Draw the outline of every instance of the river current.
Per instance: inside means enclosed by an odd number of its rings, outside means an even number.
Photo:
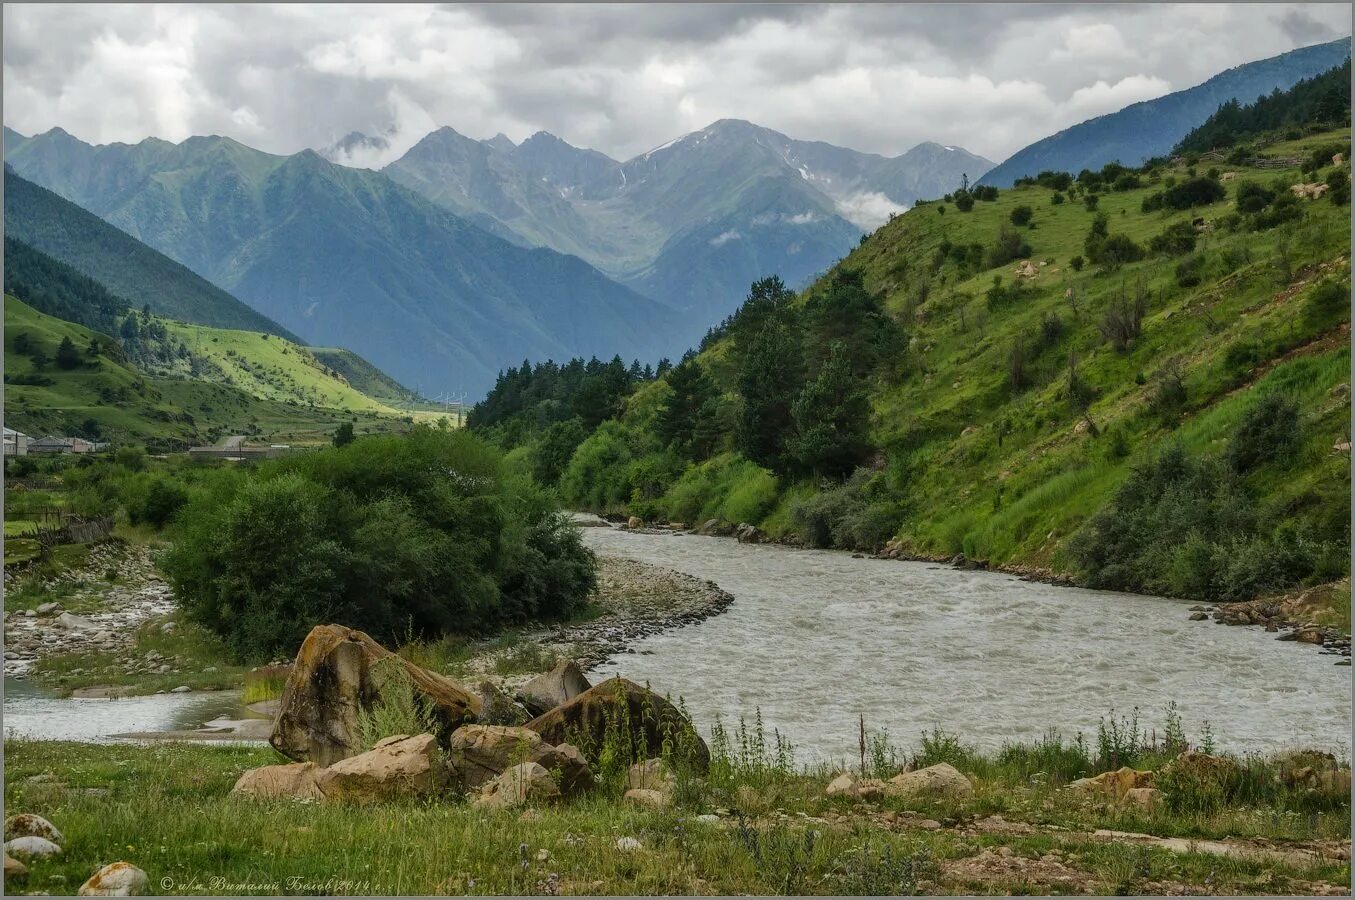
[[[727,538],[644,533],[597,527],[585,529],[585,541],[597,552],[646,562],[714,581],[736,598],[726,612],[697,624],[645,638],[590,673],[592,679],[616,673],[682,699],[703,728],[719,713],[727,726],[760,713],[766,727],[790,738],[800,761],[854,758],[858,751],[858,715],[904,749],[914,746],[922,731],[940,727],[983,749],[995,749],[1007,741],[1033,741],[1053,727],[1069,738],[1080,732],[1094,745],[1099,719],[1139,713],[1141,726],[1162,732],[1165,706],[1173,700],[1193,741],[1207,719],[1217,747],[1238,752],[1270,752],[1304,745],[1348,754],[1350,744],[1352,671],[1314,647],[1283,642],[1261,629],[1188,621],[1188,603],[1178,600],[1048,585],[993,572],[960,570],[928,563],[859,559],[840,552],[743,545]]]

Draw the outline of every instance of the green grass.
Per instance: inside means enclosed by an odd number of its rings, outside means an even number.
[[[392,802],[359,811],[340,806],[249,802],[229,797],[230,787],[245,769],[283,761],[272,749],[173,744],[142,746],[5,742],[5,797],[7,809],[44,814],[67,836],[62,858],[32,864],[27,890],[69,893],[100,865],[122,858],[148,871],[152,893],[312,893],[327,882],[330,893],[469,894],[589,893],[594,894],[971,893],[977,885],[952,870],[955,863],[1000,846],[1027,862],[1056,850],[1080,876],[1080,886],[1097,894],[1151,892],[1153,882],[1217,893],[1300,893],[1304,882],[1348,883],[1350,862],[1327,858],[1300,863],[1105,843],[1090,837],[1095,828],[1213,839],[1263,837],[1281,850],[1290,842],[1349,838],[1349,801],[1330,809],[1291,815],[1282,796],[1264,808],[1231,807],[1206,813],[1139,812],[1081,799],[991,758],[975,759],[975,795],[964,801],[887,799],[868,806],[822,796],[830,772],[798,773],[770,761],[720,756],[708,779],[688,782],[673,809],[651,812],[621,802],[617,786],[525,814],[482,810],[453,797],[429,802]],[[1026,893],[1041,887],[1015,871],[979,886],[983,892]],[[1025,835],[961,827],[993,814],[1034,826]],[[641,841],[639,852],[617,849],[622,835]],[[725,810],[719,824],[698,821],[695,816]],[[917,827],[925,817],[943,825],[933,831]],[[56,784],[27,781],[42,773],[55,776]]]
[[[29,354],[13,352],[7,343],[5,357],[5,424],[36,437],[53,434],[96,432],[106,440],[186,444],[210,443],[228,434],[247,434],[257,439],[301,444],[327,442],[342,419],[358,419],[358,432],[400,431],[406,427],[395,411],[366,397],[352,410],[337,410],[258,397],[233,385],[142,373],[106,352],[73,370],[63,370],[50,361],[38,373]],[[8,294],[5,298],[5,335],[9,341],[22,332],[52,360],[63,337],[69,337],[83,353],[94,333],[83,327],[40,313]],[[319,391],[323,376],[318,373],[299,390],[313,392],[304,396],[339,397],[340,382],[329,378],[330,393]],[[284,346],[282,338],[263,338],[257,333],[220,330],[222,334],[245,335],[255,343]],[[50,380],[51,384],[19,384],[14,381],[35,376]],[[362,397],[350,388],[344,388],[346,398]]]
[[[345,377],[318,359],[309,349],[276,336],[256,332],[218,328],[167,321],[168,330],[185,344],[194,355],[211,363],[217,369],[210,378],[235,386],[256,397],[301,406],[312,406],[338,410],[379,412],[395,416],[395,409],[363,393],[349,383]]]

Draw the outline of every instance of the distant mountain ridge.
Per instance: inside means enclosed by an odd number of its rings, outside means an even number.
[[[271,333],[301,343],[299,337],[174,260],[150,248],[122,230],[59,195],[19,176],[6,164],[4,175],[4,224],[7,237],[22,242],[104,285],[111,291],[140,305],[148,304],[158,314],[198,324]],[[11,146],[7,129],[5,146]]]
[[[679,321],[670,310],[613,282],[580,259],[545,249],[529,249],[503,240],[373,171],[336,166],[310,150],[290,156],[267,154],[222,137],[194,137],[177,144],[150,138],[137,144],[88,145],[57,128],[32,138],[6,134],[7,161],[16,170],[173,258],[315,344],[351,348],[407,386],[429,392],[463,388],[474,393],[486,389],[499,369],[526,356],[558,358],[618,353],[653,361],[681,348]]]
[[[1023,148],[980,178],[979,183],[1008,188],[1018,179],[1047,170],[1077,173],[1085,168],[1095,170],[1114,160],[1133,167],[1149,158],[1168,154],[1191,130],[1205,121],[1224,103],[1233,100],[1246,104],[1276,89],[1286,90],[1299,81],[1341,65],[1351,52],[1350,37],[1301,48],[1273,57],[1248,63],[1227,70],[1194,87],[1129,106],[1117,112],[1088,120]]]
[[[974,180],[993,163],[961,149],[925,143],[894,159],[817,142],[794,140],[778,132],[740,120],[725,119],[623,162],[540,131],[516,146],[503,135],[481,142],[445,127],[432,132],[383,170],[397,181],[459,215],[523,243],[578,255],[615,279],[682,312],[708,327],[738,305],[751,282],[774,271],[793,284],[804,282],[847,253],[864,232],[880,225],[891,213],[953,190],[965,174]]]

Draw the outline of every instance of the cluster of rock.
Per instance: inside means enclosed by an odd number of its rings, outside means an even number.
[[[1319,646],[1325,654],[1341,657],[1336,665],[1350,665],[1351,651],[1350,636],[1335,628],[1327,627],[1296,617],[1296,613],[1301,613],[1301,607],[1291,598],[1280,597],[1225,604],[1216,607],[1201,605],[1190,606],[1190,621],[1206,621],[1211,619],[1218,624],[1233,626],[1262,626],[1269,632],[1277,633],[1277,641],[1291,641]]]
[[[556,626],[538,637],[540,644],[574,660],[584,668],[590,668],[629,650],[635,641],[650,635],[696,623],[721,613],[733,602],[733,596],[711,581],[631,560],[604,557],[599,560],[598,585],[593,602],[606,612],[592,621]]]
[[[5,821],[4,878],[7,888],[11,883],[26,880],[29,870],[24,860],[31,864],[62,856],[65,837],[50,821],[36,814],[24,813],[10,817]],[[120,861],[102,867],[83,883],[77,892],[77,896],[129,896],[142,893],[148,884],[147,873],[129,863]]]
[[[709,750],[685,716],[668,701],[645,688],[618,677],[592,687],[575,664],[567,661],[525,685],[519,695],[523,707],[536,716],[521,724],[496,724],[493,706],[516,701],[482,695],[400,658],[360,631],[329,624],[313,629],[301,646],[286,683],[269,743],[296,762],[244,772],[234,788],[235,794],[262,799],[288,798],[314,802],[370,803],[400,797],[435,797],[469,793],[475,802],[491,807],[508,807],[574,795],[594,786],[592,770],[575,740],[588,747],[602,748],[610,730],[625,722],[631,745],[645,748],[655,765],[666,749],[677,745],[698,769],[709,765]],[[438,734],[391,735],[365,750],[359,732],[359,713],[380,703],[387,680],[377,674],[381,664],[402,666],[416,695],[438,724]]]
[[[828,786],[824,794],[829,797],[845,797],[866,800],[877,800],[884,797],[965,799],[973,795],[973,787],[969,778],[946,762],[914,770],[906,768],[888,780],[864,778],[849,772],[838,775]]]
[[[68,602],[84,605],[97,598],[99,609],[79,616],[65,609],[61,601],[50,601],[31,609],[4,613],[5,633],[4,674],[24,679],[38,659],[54,654],[95,651],[124,651],[132,646],[137,629],[147,620],[174,612],[175,604],[170,587],[162,581],[144,548],[128,548],[111,542],[94,546],[81,568],[63,573],[43,584],[48,589],[97,583],[115,569],[121,583],[103,590],[81,586]],[[131,658],[120,661],[126,671],[134,671],[139,660]],[[11,575],[6,572],[6,587],[10,587]]]

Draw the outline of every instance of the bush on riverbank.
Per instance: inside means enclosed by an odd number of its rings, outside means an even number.
[[[367,437],[350,445],[268,462],[253,470],[224,471],[181,511],[163,566],[188,616],[224,638],[238,657],[255,660],[293,652],[312,625],[333,621],[363,629],[381,641],[488,632],[508,622],[565,616],[583,604],[594,583],[594,560],[574,529],[530,480],[505,471],[500,453],[470,434],[419,428],[407,437]]]

